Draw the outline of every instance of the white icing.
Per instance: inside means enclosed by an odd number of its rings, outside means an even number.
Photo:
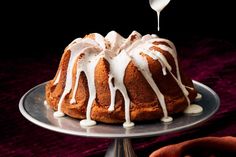
[[[194,114],[201,113],[203,110],[204,109],[200,106],[196,104],[192,104],[186,108],[184,112],[185,113],[190,114]]]
[[[154,45],[148,44],[147,44],[143,46],[142,49],[144,51],[140,51],[142,52],[150,57],[155,60],[158,60],[162,67],[163,76],[164,75],[168,74],[166,72],[166,67],[170,72],[172,69],[168,62],[163,54],[157,51],[153,50],[150,50],[148,49]]]
[[[121,51],[123,49],[127,49],[129,47],[131,49],[133,45],[132,44],[136,42],[134,41],[140,40],[142,38],[141,34],[135,31],[133,31],[125,41],[120,47]],[[126,50],[127,52],[128,54],[128,50]]]
[[[55,85],[59,82],[59,81],[61,73],[61,70],[59,70],[59,72],[56,78],[54,83],[52,84]]]
[[[146,34],[148,35],[144,35],[142,38],[142,41],[146,41],[154,38],[156,37],[149,34]]]
[[[180,80],[178,80],[170,71],[170,73],[175,80],[182,91],[187,101],[188,105],[189,107],[190,105],[190,101],[188,97],[189,93],[186,89],[185,87]]]
[[[191,90],[194,90],[194,88],[187,86],[184,87],[187,88]]]
[[[78,88],[80,73],[81,75],[81,70],[77,70],[76,75],[75,86],[73,92],[72,99],[70,100],[70,104],[76,103],[76,101],[75,96]],[[78,67],[78,62],[77,65]]]
[[[83,127],[87,127],[96,125],[96,121],[85,119],[80,121],[80,125]]]
[[[103,36],[97,33],[94,33],[95,37],[95,39],[94,40],[98,43],[100,47],[104,50],[106,49],[106,44],[105,40]]]
[[[46,100],[44,100],[44,106],[47,108],[49,108],[49,106]]]
[[[156,37],[158,38],[151,39],[146,42],[153,44],[151,43],[156,42],[164,42],[168,44],[170,46],[168,46],[161,44],[160,44],[156,46],[163,50],[169,53],[174,58],[176,69],[177,79],[182,83],[180,74],[179,69],[178,61],[177,56],[177,52],[175,47],[173,43],[170,41],[166,39],[160,38]]]
[[[70,57],[68,65],[64,90],[60,98],[58,105],[58,111],[54,113],[54,117],[60,117],[64,115],[62,111],[62,104],[66,95],[72,92],[72,96],[70,102],[72,104],[76,103],[76,98],[75,98],[78,87],[79,79],[82,72],[85,74],[88,84],[89,96],[86,111],[86,119],[80,121],[81,126],[91,126],[97,123],[91,119],[91,112],[96,96],[96,90],[94,77],[96,65],[100,59],[105,59],[109,64],[110,69],[108,76],[108,82],[111,98],[110,105],[107,111],[111,112],[115,110],[115,100],[116,92],[118,89],[124,98],[125,112],[125,121],[122,125],[127,128],[135,125],[130,119],[130,109],[132,108],[131,103],[124,81],[125,72],[129,63],[132,61],[150,85],[156,95],[162,109],[164,117],[160,120],[164,122],[169,122],[173,120],[168,114],[164,96],[156,84],[149,69],[148,62],[145,55],[147,55],[161,64],[162,67],[163,77],[170,73],[177,83],[182,91],[188,102],[189,105],[190,103],[185,85],[182,84],[179,70],[176,50],[174,44],[168,40],[159,38],[153,35],[146,35],[142,37],[138,32],[134,31],[131,33],[127,39],[124,38],[114,31],[112,31],[107,34],[105,38],[101,35],[97,33],[94,33],[94,39],[86,38],[79,38],[73,41],[66,49],[66,51],[70,50]],[[176,68],[176,77],[172,72],[172,68],[165,57],[162,53],[154,50],[149,49],[154,46],[155,46],[171,54],[174,59]],[[75,82],[72,86],[72,71],[75,65],[76,67]],[[156,41],[167,43],[171,47],[160,44],[156,45],[152,43]],[[60,69],[54,83],[56,85],[59,81],[61,73]]]
[[[117,55],[119,52],[121,45],[125,42],[125,38],[124,38],[119,34],[114,31],[109,32],[106,36],[105,39],[110,42],[110,47],[111,45],[110,51],[114,53],[113,54]]]
[[[124,123],[130,123],[130,100],[125,86],[123,81],[126,68],[128,65],[131,59],[125,51],[121,51],[116,57],[112,58],[112,59],[106,56],[106,58],[110,65],[109,80],[109,86],[111,93],[111,103],[108,110],[111,111],[113,111],[115,107],[115,98],[116,90],[119,90],[123,96],[124,100],[125,108],[125,118],[126,122]],[[113,79],[113,83],[112,81]],[[114,86],[113,84],[114,82]]]
[[[44,105],[47,106],[48,104],[46,100],[44,100]]]
[[[159,37],[155,34],[151,34],[152,37]]]
[[[131,55],[133,60],[135,64],[141,72],[147,81],[150,85],[151,89],[152,88],[156,95],[158,99],[160,104],[163,111],[164,117],[168,117],[168,114],[164,98],[163,94],[161,93],[155,82],[152,77],[152,75],[149,69],[147,60],[145,59],[147,58],[145,58],[135,51],[133,51],[133,53]]]
[[[93,94],[89,97],[91,97],[95,99],[94,95],[94,91],[96,96],[96,93],[94,81],[91,77],[94,78],[94,74],[95,68],[99,58],[96,58],[97,54],[97,52],[96,54],[97,49],[93,47],[89,47],[84,49],[79,53],[82,54],[83,52],[84,56],[80,58],[76,64],[77,65],[76,78],[74,89],[73,93],[72,98],[70,101],[71,105],[72,103],[76,103],[75,97],[77,90],[80,76],[81,72],[84,72],[86,74],[88,82],[90,94]],[[93,100],[91,100],[90,99],[89,104],[91,104]],[[90,87],[92,86],[93,84],[93,87]],[[91,82],[91,86],[90,85]],[[94,51],[96,52],[93,52]]]
[[[176,68],[177,78],[181,83],[181,79],[179,69],[178,61],[177,57],[177,53],[175,47],[172,42],[171,42],[167,40],[158,40],[161,41],[168,43],[171,47],[171,48],[165,45],[159,44],[161,45],[158,45],[159,48],[170,53],[174,59]]]
[[[130,128],[134,126],[135,124],[132,122],[124,122],[123,125],[124,128]]]
[[[173,118],[169,116],[161,118],[161,121],[165,123],[167,123],[173,121]]]
[[[160,19],[159,21],[160,17],[160,13],[167,5],[170,1],[171,0],[149,0],[150,5],[152,9],[156,11],[157,15],[158,25],[158,32],[160,29]]]
[[[175,79],[178,85],[181,89],[187,101],[189,107],[190,103],[190,101],[188,97],[188,93],[189,94],[187,90],[185,85],[182,84],[182,82],[180,74],[178,62],[176,49],[174,45],[171,41],[164,39],[159,38],[154,41],[165,42],[170,46],[168,46],[161,44],[157,45],[159,48],[165,51],[169,52],[169,54],[171,54],[174,59],[176,68],[177,78],[170,70],[172,69],[168,68],[168,69],[173,78]],[[152,39],[151,42],[154,42]]]
[[[202,95],[199,93],[197,93],[197,95],[195,99],[195,101],[198,101],[202,99]]]
[[[109,74],[109,78],[108,82],[111,96],[110,105],[108,109],[108,111],[114,111],[115,107],[115,97],[116,91],[117,89],[113,86],[112,79],[114,79],[113,75]]]
[[[69,49],[74,45],[78,43],[83,39],[81,38],[77,38],[71,42],[67,47],[66,49]]]
[[[89,62],[85,62],[87,63],[82,65],[87,65],[86,69],[83,69],[85,74],[87,77],[88,86],[89,92],[89,98],[86,111],[86,120],[91,121],[91,112],[94,99],[95,101],[96,96],[95,79],[94,81],[95,68],[99,60],[99,58],[94,56],[97,56],[93,53],[85,53],[88,54],[88,58]]]
[[[65,114],[61,111],[58,111],[54,112],[53,116],[56,118],[59,118],[64,116]]]
[[[89,47],[94,48],[90,45],[94,43],[90,40],[86,38],[87,39],[80,40],[83,42],[80,42],[77,44],[72,45],[70,48],[70,57],[67,69],[66,81],[64,90],[58,104],[58,111],[57,111],[59,115],[62,115],[62,104],[65,97],[71,90],[72,86],[72,73],[73,67],[78,56],[86,49],[91,48]],[[54,115],[58,117],[56,114]],[[95,46],[97,45],[92,45]]]

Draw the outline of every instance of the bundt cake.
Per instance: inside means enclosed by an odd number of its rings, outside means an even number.
[[[113,30],[104,37],[98,33],[94,33],[87,35],[83,38],[78,38],[71,42],[65,49],[57,72],[55,78],[46,84],[46,103],[55,110],[54,116],[58,117],[66,115],[75,118],[81,119],[80,126],[91,126],[96,124],[96,121],[107,123],[123,123],[124,128],[134,126],[134,122],[157,120],[159,119],[165,122],[173,121],[171,115],[182,112],[186,109],[197,96],[197,92],[194,87],[191,79],[184,75],[178,62],[176,50],[174,44],[168,40],[160,38],[155,35],[142,35],[135,31],[130,34],[128,38],[124,38]]]

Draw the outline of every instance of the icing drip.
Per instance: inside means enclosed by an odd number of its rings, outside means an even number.
[[[108,82],[111,96],[110,105],[108,109],[108,111],[114,111],[115,107],[115,96],[117,88],[113,86],[113,83],[112,82],[114,78],[113,75],[109,74],[109,78]]]
[[[76,103],[76,101],[75,97],[78,86],[80,74],[81,74],[81,70],[78,69],[76,73],[76,78],[75,87],[73,93],[71,101],[70,99],[70,104]],[[77,62],[77,66],[78,68],[78,64]]]
[[[163,54],[159,52],[154,50],[150,50],[150,47],[154,46],[150,44],[147,44],[146,48],[144,45],[143,50],[142,52],[150,57],[155,60],[158,60],[162,67],[163,76],[164,75],[168,74],[166,72],[166,67],[170,72],[172,68],[171,67]]]
[[[44,100],[44,106],[47,108],[49,108],[49,106],[46,100]]]
[[[169,122],[173,120],[172,117],[169,117],[168,114],[167,110],[166,105],[163,94],[160,91],[155,83],[149,70],[148,64],[146,60],[144,60],[144,57],[139,53],[133,53],[133,56],[131,53],[131,55],[136,63],[136,65],[142,73],[145,78],[148,82],[154,91],[159,101],[163,111],[164,116],[161,120],[164,122]],[[172,75],[175,79],[177,83],[183,92],[187,100],[188,104],[190,104],[190,102],[187,96],[188,96],[188,92],[185,88],[180,79],[180,74],[179,76],[179,80],[171,73],[171,69],[172,69],[165,57],[164,55],[157,51],[151,50],[150,49],[153,45],[144,43],[144,44],[140,46],[141,48],[140,50],[139,46],[136,51],[138,52],[142,52],[150,57],[155,60],[158,60],[162,67],[163,75],[166,75],[166,67],[168,70]],[[175,52],[172,51],[174,50],[164,45],[158,45],[158,47],[162,49],[164,47],[165,50],[169,52],[170,52],[174,59],[176,64],[176,71],[178,71],[178,68],[177,56]],[[152,39],[151,37],[149,38],[145,37],[144,40]],[[168,44],[173,46],[173,44],[168,42]],[[178,72],[176,73],[179,74]]]
[[[187,88],[191,90],[194,90],[194,88],[187,86],[184,87]],[[199,93],[198,92],[198,94],[199,94]]]
[[[188,97],[189,93],[186,89],[185,87],[180,80],[179,80],[171,73],[170,73],[172,76],[176,81],[178,85],[181,89],[187,101],[189,107],[190,104],[190,101]]]
[[[152,77],[152,75],[149,69],[147,60],[141,55],[139,54],[141,53],[137,53],[137,50],[131,53],[131,56],[133,60],[135,63],[135,64],[141,72],[147,81],[149,83],[151,88],[152,88],[156,95],[160,103],[161,107],[163,111],[164,117],[163,116],[163,121],[165,121],[164,119],[168,119],[169,118],[163,94],[160,91]],[[140,52],[139,50],[138,52]]]
[[[82,65],[86,66],[86,65],[88,66],[84,69],[83,70],[85,74],[87,77],[89,92],[89,98],[86,111],[86,119],[80,122],[81,126],[91,126],[96,124],[96,122],[92,120],[91,119],[91,112],[94,99],[95,101],[96,96],[96,92],[94,76],[96,66],[99,60],[99,57],[96,57],[96,53],[85,53],[88,54],[89,54],[88,57],[89,62],[85,62],[87,63]],[[85,58],[88,56],[86,54],[86,57]]]
[[[181,78],[179,70],[177,55],[177,52],[175,47],[173,43],[168,40],[159,38],[158,38],[154,41],[163,42],[164,42],[168,44],[169,45],[171,46],[169,47],[165,45],[160,44],[156,46],[159,47],[161,49],[170,53],[174,59],[175,63],[177,76],[178,80],[182,81],[181,80]]]
[[[96,49],[92,47],[87,47],[89,48],[86,48],[80,52],[81,57],[76,64],[77,65],[76,78],[74,89],[73,93],[72,98],[70,101],[71,104],[76,103],[75,97],[78,86],[80,76],[81,72],[85,72],[85,74],[88,73],[87,66],[88,68],[92,61],[93,63],[94,61],[95,56],[96,58],[97,53],[92,53],[92,55],[87,55],[90,53],[88,52],[93,52],[95,50],[96,52]],[[95,66],[97,66],[93,64],[93,68],[91,70],[95,71]],[[89,76],[87,75],[86,75],[87,77]],[[88,77],[87,79],[89,79]]]
[[[55,85],[59,82],[59,81],[61,73],[61,70],[59,70],[59,72],[56,78],[54,83],[52,84]]]
[[[47,106],[48,104],[46,100],[44,100],[44,105]]]
[[[160,17],[160,13],[170,1],[171,0],[149,0],[150,5],[152,9],[156,11],[157,14],[158,26],[157,28],[159,32],[160,29],[160,25],[159,27],[160,23],[159,21]]]
[[[147,55],[161,64],[163,76],[167,75],[168,71],[181,89],[189,104],[188,92],[182,83],[179,71],[176,49],[173,43],[167,40],[159,38],[154,35],[146,35],[142,37],[137,31],[133,31],[127,39],[124,38],[114,31],[112,31],[107,34],[105,38],[101,34],[94,33],[93,39],[87,38],[76,38],[66,49],[66,51],[70,51],[70,57],[66,73],[66,77],[65,86],[58,104],[58,111],[54,113],[54,117],[60,117],[64,115],[62,111],[62,104],[66,95],[72,93],[70,104],[76,103],[76,98],[75,98],[78,87],[79,79],[82,72],[85,74],[88,84],[89,96],[86,111],[86,119],[80,121],[80,125],[85,127],[94,125],[97,123],[91,119],[91,112],[96,95],[95,81],[94,78],[96,66],[100,59],[105,59],[109,64],[110,70],[108,76],[108,83],[111,97],[110,105],[107,111],[111,112],[115,110],[115,100],[116,92],[118,89],[124,98],[125,112],[125,121],[123,124],[124,127],[131,127],[135,125],[130,119],[130,113],[131,103],[124,81],[125,72],[127,67],[131,60],[133,61],[135,65],[150,85],[156,95],[162,109],[164,117],[160,120],[164,122],[169,122],[173,120],[173,118],[168,116],[168,113],[164,96],[159,89],[152,77],[147,60],[145,55]],[[176,68],[176,77],[172,72],[172,68],[163,54],[155,50],[150,49],[155,46],[171,54],[174,59]],[[72,87],[72,72],[74,64],[76,67],[76,73],[74,87]],[[61,71],[60,69],[54,83],[55,86],[60,81]],[[158,42],[166,42],[169,46],[161,44],[156,45],[152,43],[157,41]],[[191,111],[193,107],[189,105]]]
[[[189,114],[197,114],[202,112],[203,110],[203,109],[200,105],[194,104],[189,105],[185,110],[184,113]],[[199,93],[197,93],[197,95],[195,99],[195,101],[200,101],[202,99],[202,95]]]
[[[174,59],[176,68],[177,77],[173,75],[173,74],[169,69],[169,71],[172,76],[176,81],[178,85],[181,89],[187,101],[189,107],[190,105],[190,101],[188,97],[188,93],[189,94],[187,90],[186,91],[186,87],[187,86],[183,85],[180,74],[178,62],[177,56],[177,52],[175,47],[173,43],[168,40],[159,38],[156,40],[155,41],[163,42],[167,42],[166,43],[171,46],[169,48],[168,46],[161,44],[157,45],[159,48],[170,53]],[[153,40],[152,41],[153,43]]]
[[[199,93],[197,93],[197,95],[195,99],[195,101],[198,101],[202,99],[202,95]]]
[[[73,66],[75,63],[77,57],[82,53],[84,49],[88,49],[87,47],[94,43],[87,39],[83,39],[83,40],[76,45],[76,44],[70,46],[70,56],[69,63],[67,69],[66,81],[64,90],[58,104],[58,109],[54,114],[55,117],[60,117],[64,116],[64,113],[62,111],[62,102],[63,102],[66,95],[71,91],[72,85],[72,74]],[[97,45],[92,45],[95,46]]]
[[[111,91],[111,103],[108,110],[111,111],[113,111],[115,107],[115,100],[116,90],[119,90],[123,96],[125,105],[125,122],[123,126],[126,127],[133,126],[133,124],[130,120],[130,100],[125,86],[123,81],[126,68],[128,65],[131,59],[125,51],[122,51],[115,57],[111,59],[111,58],[106,57],[106,58],[110,65],[109,83],[109,87]],[[114,86],[113,84],[114,82]]]

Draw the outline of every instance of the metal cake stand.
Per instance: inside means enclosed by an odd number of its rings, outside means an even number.
[[[131,128],[123,128],[122,124],[120,125],[112,125],[100,123],[94,126],[90,127],[84,128],[80,126],[79,120],[68,117],[56,118],[53,117],[53,111],[44,104],[45,96],[45,86],[46,82],[39,85],[33,88],[23,95],[19,103],[19,107],[20,111],[24,117],[33,123],[44,128],[54,131],[62,133],[71,135],[75,135],[87,137],[106,138],[110,138],[115,139],[113,143],[107,150],[105,157],[134,157],[136,156],[131,143],[131,138],[137,138],[153,136],[157,136],[195,127],[210,118],[219,108],[220,102],[218,95],[211,89],[205,85],[199,82],[194,81],[194,85],[199,93],[202,95],[202,99],[196,102],[199,105],[203,107],[203,111],[199,114],[181,114],[175,117],[173,121],[169,123],[163,123],[159,121],[154,122],[146,124],[142,123],[138,124]]]

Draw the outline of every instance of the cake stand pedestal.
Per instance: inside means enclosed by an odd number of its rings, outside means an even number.
[[[126,138],[115,138],[112,144],[107,150],[105,157],[136,157],[136,155],[132,146],[130,139]]]
[[[154,136],[158,136],[169,133],[187,129],[194,127],[204,122],[212,116],[219,108],[220,102],[218,95],[211,89],[205,85],[199,82],[194,81],[194,85],[199,93],[202,95],[202,99],[196,102],[199,105],[203,107],[203,111],[199,114],[182,114],[175,116],[173,121],[169,123],[163,123],[159,121],[154,122],[145,124],[143,123],[137,123],[134,127],[130,128],[125,128],[121,125],[112,125],[99,123],[95,126],[84,128],[79,125],[79,120],[68,117],[56,118],[53,117],[53,111],[44,104],[45,94],[45,82],[33,88],[26,93],[22,97],[19,103],[19,107],[20,111],[24,117],[33,123],[44,128],[54,131],[66,134],[73,135],[88,137],[105,138],[111,138],[115,140],[113,142],[107,150],[105,157],[136,157],[136,156],[131,143],[131,138],[137,138]]]

